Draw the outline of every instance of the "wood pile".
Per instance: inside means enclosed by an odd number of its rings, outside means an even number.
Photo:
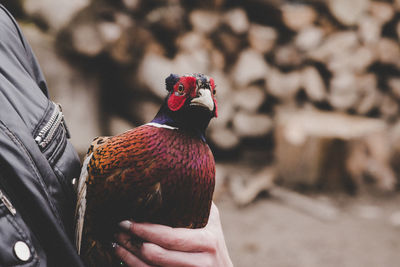
[[[39,22],[43,30],[56,33],[58,49],[74,67],[98,75],[101,90],[100,109],[105,111],[101,117],[105,133],[111,133],[112,119],[118,117],[135,124],[146,122],[155,112],[165,95],[164,80],[169,73],[205,73],[216,78],[220,117],[211,124],[208,135],[217,159],[241,161],[256,165],[277,165],[278,177],[287,182],[317,186],[328,172],[342,187],[347,185],[340,176],[349,176],[352,183],[359,187],[365,177],[372,177],[380,187],[391,190],[398,179],[392,169],[393,156],[399,153],[400,149],[391,142],[397,138],[383,138],[399,120],[400,82],[400,2],[371,0],[304,0],[300,1],[266,0],[231,1],[219,0],[195,1],[163,0],[137,0],[103,1],[75,0],[79,5],[73,9],[74,17],[68,11],[55,22],[43,0],[25,0],[24,13]],[[341,160],[323,166],[332,154]],[[292,119],[281,118],[288,110]],[[380,145],[387,147],[385,152],[378,152]],[[292,129],[288,140],[286,128]],[[291,143],[291,137],[301,143]]]

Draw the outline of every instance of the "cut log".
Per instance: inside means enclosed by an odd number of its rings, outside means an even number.
[[[189,52],[202,48],[207,47],[211,47],[211,46],[208,42],[208,41],[204,36],[203,34],[196,32],[192,31],[184,34],[178,37],[177,41],[177,45],[180,51],[186,51],[184,52],[191,51]]]
[[[262,88],[258,86],[250,86],[246,88],[241,90],[234,91],[233,102],[234,106],[249,112],[254,112],[254,114],[258,110],[265,100],[265,90]]]
[[[195,32],[196,31],[202,33],[208,34],[216,30],[220,23],[220,17],[218,13],[212,11],[206,10],[202,10],[196,9],[190,13],[189,18]]]
[[[249,177],[244,177],[237,173],[231,175],[229,183],[230,187],[230,191],[232,194],[233,199],[238,205],[242,206],[246,205],[250,203],[262,192],[269,191],[274,185],[274,180],[276,176],[276,172],[274,168],[268,166],[254,174],[245,174]]]
[[[376,60],[376,55],[373,50],[369,47],[360,46],[353,53],[351,57],[352,61],[353,59],[353,64],[350,65],[352,70],[357,73],[361,73],[367,70],[370,65]]]
[[[249,27],[249,20],[248,20],[246,12],[241,8],[236,8],[231,10],[230,10],[224,14],[223,19],[224,23],[226,23],[234,33],[238,34],[242,34],[248,31]]]
[[[274,58],[276,65],[280,66],[281,67],[298,67],[303,63],[304,57],[303,59],[303,54],[299,52],[295,46],[291,44],[283,46],[281,46],[277,48],[274,54]]]
[[[276,29],[270,27],[257,24],[251,24],[249,30],[249,32],[248,39],[251,47],[257,51],[264,54],[270,52],[274,46],[278,36]]]
[[[210,131],[209,137],[213,144],[214,143],[219,149],[226,150],[231,150],[235,148],[239,145],[240,141],[240,140],[236,134],[230,129],[226,128],[220,128],[212,127]]]
[[[367,69],[376,59],[376,53],[369,47],[360,46],[358,48],[333,54],[327,63],[327,67],[331,72],[336,73],[346,71],[353,73],[364,73]]]
[[[357,82],[353,73],[343,72],[339,73],[333,77],[330,82],[330,92],[328,96],[328,100],[332,107],[338,110],[345,110],[353,107],[358,100],[359,94],[357,87]]]
[[[344,25],[349,26],[355,25],[361,17],[367,10],[369,6],[369,0],[350,0],[352,1],[344,0],[328,0],[328,6],[332,14],[338,21]]]
[[[99,32],[102,39],[105,44],[106,48],[113,59],[120,64],[124,64],[132,62],[133,56],[131,52],[132,48],[132,45],[136,45],[132,40],[132,35],[133,27],[132,29],[133,21],[127,15],[119,13],[114,14],[115,22],[109,22],[105,21],[98,24],[97,27]],[[145,36],[141,36],[140,40],[146,41],[146,38],[142,38]],[[136,38],[139,37],[139,34],[137,34]],[[140,33],[137,30],[136,33]]]
[[[392,64],[399,67],[400,65],[400,48],[398,42],[392,39],[387,38],[383,38],[378,41],[376,48],[377,56],[380,62],[387,64]]]
[[[295,31],[298,31],[307,27],[313,24],[317,17],[317,13],[313,7],[309,5],[297,4],[286,4],[281,7],[282,15],[282,19],[285,25],[289,28]]]
[[[169,33],[178,34],[183,27],[185,22],[184,19],[185,10],[179,5],[175,4],[171,4],[171,5],[155,7],[146,15],[146,22],[152,25],[167,31]]]
[[[324,32],[322,28],[312,26],[303,29],[299,32],[295,38],[295,43],[296,47],[303,51],[309,51],[316,48],[321,42],[324,35]]]
[[[301,85],[301,74],[299,71],[295,71],[288,73],[281,73],[278,69],[272,68],[266,80],[267,92],[276,97],[282,100],[286,100],[293,99],[299,90]]]
[[[172,61],[158,54],[154,53],[147,53],[144,57],[139,67],[137,76],[136,81],[138,81],[150,90],[153,94],[161,99],[165,98],[165,88],[161,85],[165,83],[165,78],[170,74],[173,67]]]
[[[226,66],[226,62],[224,54],[219,50],[217,49],[212,49],[210,53],[210,63],[212,68],[218,70],[218,71],[222,71],[224,70]]]
[[[355,107],[356,112],[361,115],[365,115],[366,114],[375,108],[378,107],[381,102],[382,95],[381,94],[377,87],[377,80],[376,75],[371,73],[369,74],[361,75],[356,77],[356,82],[358,90],[359,96],[359,100]]]
[[[182,52],[176,55],[176,56],[173,60],[173,67],[171,71],[175,73],[208,73],[210,67],[209,52],[205,49],[198,49],[193,51],[187,52]]]
[[[104,50],[105,44],[102,40],[101,36],[94,24],[81,24],[72,29],[71,37],[73,49],[78,53],[86,56],[93,57],[99,54]]]
[[[267,115],[263,114],[253,114],[242,111],[239,111],[233,118],[232,122],[234,131],[239,137],[260,137],[264,136],[269,133],[272,129],[272,122],[271,118]]]
[[[139,0],[122,0],[122,2],[127,9],[131,11],[137,11],[140,6],[140,2],[142,1]]]
[[[307,67],[302,71],[301,76],[301,87],[303,87],[308,97],[313,101],[321,101],[325,100],[327,94],[326,89],[324,82],[321,77],[321,76],[316,68],[309,66],[311,67]]]
[[[114,22],[100,22],[97,27],[103,41],[108,45],[112,44],[118,40],[121,36],[122,35],[122,31],[121,26]]]
[[[378,20],[381,25],[385,24],[389,21],[394,17],[395,11],[393,7],[393,4],[386,2],[371,1],[369,4],[369,8],[368,9],[371,15]]]
[[[228,57],[232,57],[236,59],[237,55],[242,52],[241,51],[241,38],[240,38],[232,33],[225,31],[218,31],[215,40],[216,44],[220,50],[224,52],[224,54]]]
[[[382,26],[380,22],[375,18],[371,16],[367,15],[364,15],[359,21],[358,33],[359,35],[361,40],[366,44],[374,44],[378,42],[380,38],[381,34]]]
[[[359,46],[358,38],[356,33],[352,31],[340,31],[342,32],[337,32],[330,35],[323,41],[322,45],[315,50],[309,52],[310,58],[325,63],[333,56],[347,51],[351,51]]]
[[[263,80],[268,72],[269,71],[269,67],[265,61],[262,55],[256,51],[251,49],[247,49],[242,52],[239,57],[232,71],[232,77],[233,79],[239,87],[243,87],[248,85],[256,81]]]

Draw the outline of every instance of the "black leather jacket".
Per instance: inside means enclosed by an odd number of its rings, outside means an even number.
[[[0,4],[0,266],[83,266],[72,242],[72,224],[75,199],[71,181],[75,177],[79,177],[80,167],[79,158],[67,138],[67,133],[64,120],[58,106],[48,99],[47,87],[41,71],[29,45],[24,38],[17,24],[8,11]]]

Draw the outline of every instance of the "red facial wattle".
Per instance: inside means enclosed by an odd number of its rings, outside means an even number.
[[[218,117],[218,113],[217,102],[215,95],[216,95],[216,90],[215,86],[216,88],[215,82],[213,78],[210,78],[210,84],[212,96],[214,104],[214,116],[217,117]]]
[[[168,100],[168,106],[171,111],[175,111],[179,110],[183,106],[185,102],[188,97],[189,96],[193,97],[193,93],[195,97],[196,91],[195,93],[196,83],[196,79],[197,78],[188,76],[189,77],[181,77],[177,83],[173,86],[173,89],[170,96]],[[183,87],[183,92],[182,90]]]

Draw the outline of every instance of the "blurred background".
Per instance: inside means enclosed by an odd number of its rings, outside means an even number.
[[[0,0],[18,20],[45,73],[53,100],[62,104],[75,147],[82,157],[93,138],[99,135],[114,135],[151,120],[165,97],[164,79],[171,73],[185,74],[199,72],[214,77],[217,87],[219,117],[211,123],[207,135],[217,163],[217,185],[214,199],[219,206],[228,247],[235,266],[323,267],[389,267],[400,266],[400,196],[399,192],[400,150],[400,1],[354,0],[231,0],[101,0]]]

